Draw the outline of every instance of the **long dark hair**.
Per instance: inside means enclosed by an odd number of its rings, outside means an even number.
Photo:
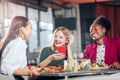
[[[5,47],[9,42],[15,38],[16,38],[19,33],[20,26],[21,28],[23,26],[24,28],[27,24],[28,20],[28,18],[21,16],[17,16],[15,17],[14,17],[11,23],[7,34],[4,38],[2,44],[2,46],[0,50],[0,59],[1,57],[2,51],[3,51]]]

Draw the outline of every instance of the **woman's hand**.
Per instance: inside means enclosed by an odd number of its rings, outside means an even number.
[[[68,45],[66,46],[70,47],[74,41],[74,36],[72,35],[71,34],[68,38]]]
[[[120,69],[120,64],[117,62],[115,62],[108,67],[111,68]]]
[[[31,74],[29,76],[31,80],[36,80],[36,79],[40,74],[40,68],[33,66],[32,66],[31,70],[30,68]]]
[[[44,60],[40,63],[41,68],[42,67],[44,67],[48,66],[48,64],[55,60],[62,60],[64,57],[63,53],[55,53],[57,54],[53,54],[49,56]]]
[[[49,60],[51,61],[56,60],[60,60],[64,58],[64,54],[62,53],[56,53],[58,54],[53,54],[49,56]]]

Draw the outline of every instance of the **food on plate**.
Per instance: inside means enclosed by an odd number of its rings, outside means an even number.
[[[96,64],[98,63],[92,63],[90,67],[90,70],[93,71],[100,71],[100,69],[98,65]]]
[[[108,65],[104,63],[99,64],[97,63],[91,63],[90,70],[93,71],[99,71],[104,69],[108,69]]]
[[[64,66],[58,65],[54,66],[42,67],[40,71],[38,72],[52,73],[57,73],[70,72],[76,72],[80,71],[78,72],[83,71],[100,71],[104,69],[108,69],[108,65],[104,64],[106,63],[99,64],[95,62],[93,63],[91,63],[89,59],[84,59],[80,61],[80,63],[75,62],[77,63],[75,64],[76,63],[72,60],[68,60],[66,66],[62,67]]]
[[[90,70],[90,66],[91,62],[90,59],[82,59],[80,62],[80,69],[83,71],[89,71]]]
[[[55,65],[57,66],[53,66],[43,67],[41,68],[40,72],[51,73],[63,73],[64,71],[63,67],[59,65]]]
[[[73,59],[69,59],[65,61],[64,62],[64,70],[67,72],[73,72],[74,70],[74,60]]]
[[[74,66],[74,72],[82,71],[79,64],[78,64]]]

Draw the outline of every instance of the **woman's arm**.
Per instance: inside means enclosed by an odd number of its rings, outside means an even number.
[[[94,55],[93,51],[94,53],[96,49],[96,45],[92,44],[88,45],[85,47],[85,54],[84,52],[83,58],[88,59],[92,59],[90,58]]]
[[[48,57],[40,63],[40,67],[46,67],[50,62],[51,64],[51,60],[52,61],[50,56]],[[41,56],[42,58],[42,55]]]
[[[68,52],[68,58],[71,59],[73,58],[72,53],[71,47],[68,46],[67,48]]]
[[[60,60],[64,58],[64,55],[61,55],[64,53],[60,53],[58,54],[53,54],[49,56],[44,60],[40,63],[40,67],[44,67],[48,66],[48,64],[55,60]],[[41,55],[41,57],[42,57],[42,56]]]
[[[44,67],[48,65],[51,61],[49,55],[49,51],[47,47],[43,48],[40,52],[39,59],[39,64],[40,62],[39,66],[41,67]]]
[[[31,70],[24,66],[26,66],[27,65],[26,52],[21,46],[23,45],[17,43],[15,44],[8,44],[4,50],[2,55],[1,64],[1,70],[3,74],[6,74],[11,76],[12,75],[19,75],[23,76],[21,75],[25,76],[23,75],[29,76],[31,72],[32,73],[35,73],[32,66]]]
[[[34,66],[28,66],[22,69],[20,69],[20,68],[15,70],[13,74],[13,75],[17,75],[28,76],[32,76],[34,73],[37,77],[37,75],[41,75],[39,73],[40,68],[38,68]]]
[[[71,47],[74,40],[74,36],[72,35],[71,34],[68,38],[68,45],[67,46],[68,58],[71,58],[69,59],[73,58],[72,53]]]
[[[60,60],[64,58],[64,55],[61,55],[62,53],[57,54],[53,53],[52,53],[48,50],[46,49],[48,48],[43,48],[42,52],[41,50],[40,61],[40,67],[45,67],[49,65],[52,61],[56,60]]]
[[[29,67],[24,67],[26,68],[20,69],[20,68],[15,70],[13,73],[13,75],[19,75],[28,76],[33,72],[29,69],[27,68]]]

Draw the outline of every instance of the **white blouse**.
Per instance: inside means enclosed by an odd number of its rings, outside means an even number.
[[[3,74],[8,74],[6,75],[12,76],[14,71],[19,68],[25,68],[23,67],[27,66],[27,62],[26,51],[27,46],[23,40],[19,37],[16,38],[8,43],[4,50],[2,54],[1,61],[1,70]]]
[[[98,44],[97,51],[97,63],[102,64],[100,63],[104,63],[105,59],[105,45],[104,45],[99,46]]]

